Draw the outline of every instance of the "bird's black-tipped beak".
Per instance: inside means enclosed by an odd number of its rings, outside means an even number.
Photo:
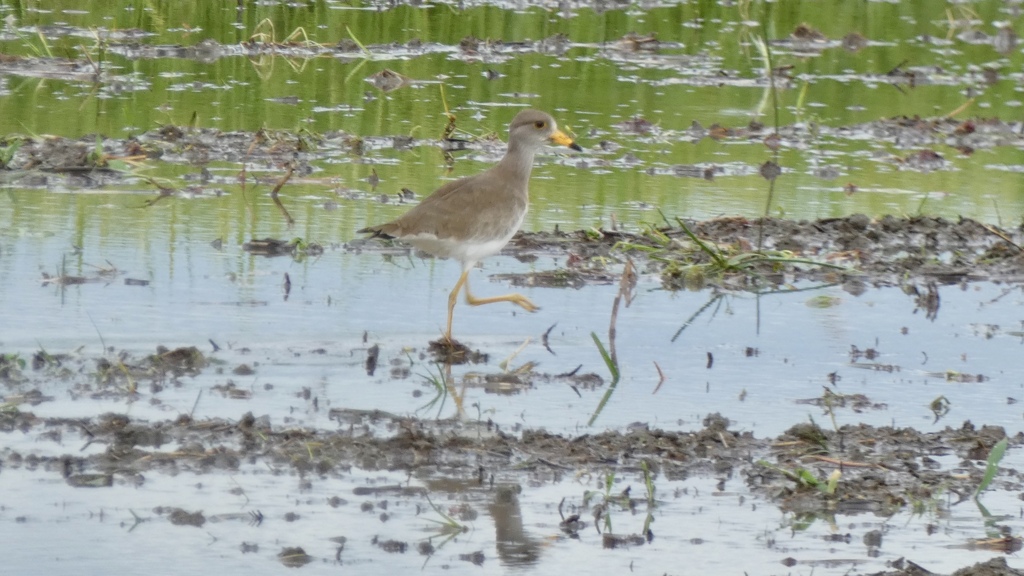
[[[551,142],[560,145],[568,147],[576,151],[582,151],[582,148],[577,144],[566,134],[560,131],[556,131],[550,138]]]

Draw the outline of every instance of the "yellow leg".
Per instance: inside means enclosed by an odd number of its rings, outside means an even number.
[[[450,293],[448,300],[448,305],[447,328],[445,334],[445,341],[452,342],[451,334],[452,328],[452,323],[454,307],[456,303],[458,295],[464,284],[468,287],[467,281],[469,270],[465,269],[462,273],[458,281],[453,289]]]
[[[500,302],[511,302],[518,305],[531,313],[541,309],[521,294],[515,293],[499,296],[483,298],[477,298],[471,294],[467,276],[468,271],[463,273],[460,284],[465,284],[466,301],[469,305],[476,306]]]

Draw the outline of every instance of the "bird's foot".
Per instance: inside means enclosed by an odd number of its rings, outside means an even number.
[[[467,292],[466,299],[467,303],[473,306],[477,306],[501,302],[511,302],[530,312],[535,312],[541,309],[536,305],[526,297],[520,294],[516,293],[498,296],[483,298],[478,298]]]
[[[517,293],[509,295],[510,301],[529,312],[537,312],[541,308],[536,305],[526,297]]]

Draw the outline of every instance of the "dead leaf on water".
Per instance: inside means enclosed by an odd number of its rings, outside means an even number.
[[[410,82],[410,78],[386,68],[366,78],[368,82],[383,92],[388,93],[404,86]]]
[[[771,161],[768,161],[761,165],[759,171],[762,177],[769,181],[772,181],[780,175],[782,171],[779,165]]]
[[[857,52],[868,45],[868,41],[864,36],[857,32],[851,32],[843,37],[841,43],[843,48],[849,52]]]
[[[1017,47],[1019,38],[1011,26],[1003,26],[997,33],[993,39],[993,46],[995,50],[1001,54],[1006,55],[1012,53]]]

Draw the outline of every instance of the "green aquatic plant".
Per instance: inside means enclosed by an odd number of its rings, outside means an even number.
[[[9,381],[20,380],[23,372],[26,366],[26,360],[16,353],[0,354],[0,381]]]
[[[14,364],[18,365],[21,370],[26,366],[26,361],[17,353],[6,353],[4,354],[0,354],[0,364],[8,365],[9,364]]]
[[[592,332],[591,335],[594,342],[611,375],[612,379],[608,387],[602,397],[598,405],[588,422],[588,426],[592,425],[601,413],[617,387],[620,379],[620,373],[618,363],[609,353],[596,333]]]
[[[596,525],[603,523],[605,532],[612,533],[612,523],[610,511],[611,504],[621,504],[621,497],[624,495],[628,503],[628,488],[621,495],[612,495],[611,491],[614,484],[614,475],[610,472],[605,474],[603,491],[599,491],[585,490],[583,497],[582,504],[584,508],[588,508],[592,500],[600,500],[594,505],[593,512]]]
[[[794,470],[790,470],[774,465],[762,459],[757,461],[757,464],[779,473],[796,483],[799,488],[812,488],[817,490],[823,494],[829,496],[835,495],[838,483],[842,475],[841,471],[837,469],[832,472],[826,479],[821,479],[811,471],[802,467],[798,467]]]
[[[22,43],[27,50],[37,58],[53,58],[54,56],[51,48],[42,28],[37,27],[36,34],[38,43],[21,34],[19,28],[15,26],[10,28]]]
[[[83,45],[80,45],[81,52],[85,57],[93,68],[97,80],[103,72],[103,67],[109,47],[107,40],[103,37],[98,29],[93,28],[89,30],[93,37],[94,41],[92,48],[96,54],[94,58],[90,50]]]
[[[87,160],[90,165],[97,167],[106,167],[106,155],[103,148],[103,140],[101,135],[97,134],[95,138],[94,147],[87,156]]]
[[[949,512],[945,508],[950,496],[950,479],[945,479],[925,490],[919,491],[908,491],[904,493],[905,503],[905,509],[911,514],[906,523],[910,524],[913,517],[922,517],[927,516],[934,519],[938,519]],[[959,493],[954,493],[955,496],[959,497]]]
[[[346,25],[345,29],[350,38],[360,49],[364,56],[364,57],[368,58],[372,56],[372,54],[366,47],[355,35],[352,31],[349,26]]]
[[[423,566],[423,568],[433,555],[434,551],[444,546],[458,536],[468,532],[469,528],[458,521],[431,501],[430,496],[426,496],[427,501],[436,514],[442,519],[424,518],[428,521],[436,525],[437,529],[436,533],[426,538],[421,544],[420,550],[426,557]],[[435,546],[433,542],[440,537],[439,543]]]
[[[304,126],[296,129],[296,149],[301,152],[315,152],[320,144],[324,139],[323,135]]]
[[[253,32],[248,39],[248,43],[256,43],[280,46],[298,44],[308,47],[319,47],[321,45],[311,40],[303,27],[297,27],[286,37],[279,42],[276,37],[276,28],[273,22],[270,18],[264,18],[254,27]],[[295,41],[301,38],[301,42]]]
[[[645,460],[641,462],[641,466],[644,478],[648,506],[653,507],[655,504],[655,488],[652,475],[647,461]]]
[[[696,235],[686,224],[682,219],[677,217],[676,220],[682,231],[712,260],[708,267],[717,274],[734,273],[756,274],[753,269],[756,265],[766,263],[774,265],[779,264],[804,264],[839,270],[847,270],[844,267],[832,264],[794,257],[789,252],[779,251],[739,251],[730,253],[721,248],[702,241]]]
[[[620,380],[621,374],[615,346],[619,306],[624,302],[626,307],[630,305],[634,296],[633,292],[636,285],[636,277],[635,268],[631,260],[627,259],[619,280],[619,288],[613,301],[610,317],[608,335],[608,348],[606,349],[596,334],[592,331],[591,336],[613,379],[588,422],[588,427],[593,424],[613,394]]]
[[[20,138],[10,138],[5,140],[3,145],[0,145],[0,169],[7,170],[11,168],[11,164],[17,151],[25,142]]]
[[[806,305],[811,308],[825,309],[834,307],[838,305],[843,301],[839,298],[834,296],[821,294],[813,297],[806,302]]]
[[[448,395],[448,387],[446,384],[446,377],[442,367],[439,363],[434,366],[437,371],[436,375],[429,373],[420,375],[435,390],[435,395],[427,404],[416,409],[416,413],[431,409],[433,406],[438,405],[438,412],[436,418],[440,418],[441,413]]]
[[[843,404],[843,395],[837,393],[824,386],[823,390],[822,401],[822,405],[830,419],[833,429],[837,432],[839,432],[839,426],[836,417],[835,406]]]
[[[677,229],[662,215],[669,227],[658,228],[650,224],[645,228],[643,236],[651,245],[625,241],[617,243],[615,248],[619,250],[644,252],[649,259],[663,263],[662,278],[666,285],[676,287],[680,285],[702,287],[707,279],[723,277],[729,275],[742,275],[761,281],[761,269],[776,271],[785,266],[804,265],[850,272],[848,268],[830,263],[795,257],[787,251],[746,250],[736,246],[721,246],[702,239],[680,218],[674,218],[679,230],[690,242],[683,242],[669,235]]]
[[[934,422],[938,423],[938,420],[949,413],[951,407],[951,403],[944,395],[940,395],[929,403],[929,408],[935,416]]]
[[[1007,536],[999,526],[1000,516],[995,516],[980,502],[980,494],[989,488],[998,471],[999,464],[1004,456],[1008,445],[1008,439],[1004,436],[992,448],[987,459],[985,471],[981,481],[972,495],[972,499],[983,518],[987,534],[990,539],[1001,540]]]
[[[644,483],[646,492],[647,508],[642,533],[646,536],[650,534],[650,526],[654,521],[653,511],[656,505],[655,492],[656,490],[648,462],[645,460],[641,462],[641,466],[644,478]]]
[[[612,517],[614,510],[622,510],[634,512],[641,500],[631,498],[631,485],[614,494],[615,477],[613,473],[609,472],[604,475],[602,489],[598,490],[585,490],[582,501],[582,508],[591,508],[596,527],[600,533],[603,524],[603,532],[607,534],[613,534]],[[653,479],[649,466],[646,461],[642,461],[641,465],[644,477],[647,507],[642,533],[645,537],[649,537],[650,531],[650,526],[654,521],[653,510],[655,506],[655,488]]]
[[[136,169],[141,167],[144,156],[136,157],[124,157],[112,156],[106,153],[104,149],[104,141],[102,135],[96,135],[94,145],[92,149],[87,155],[86,160],[89,167],[108,170],[128,174],[133,173]]]
[[[976,501],[981,493],[988,489],[998,471],[998,466],[1005,454],[1008,444],[1008,440],[1004,437],[994,445],[989,454],[986,465],[986,469],[982,479],[972,496]]]
[[[450,515],[446,513],[431,500],[429,496],[426,496],[428,503],[432,508],[442,519],[438,520],[430,518],[426,518],[427,521],[434,523],[440,526],[440,530],[441,534],[451,537],[469,531],[468,527],[459,522]]]

